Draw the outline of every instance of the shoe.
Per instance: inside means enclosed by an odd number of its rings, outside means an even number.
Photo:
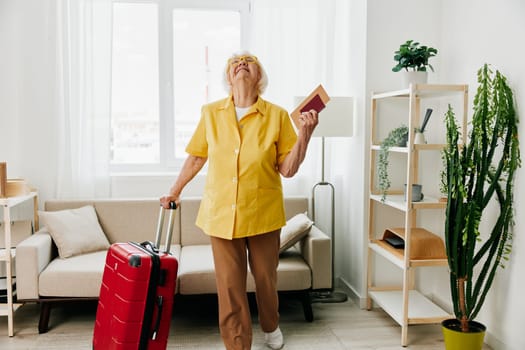
[[[265,333],[267,332],[264,333],[265,337],[265,345],[269,348],[274,350],[278,350],[283,348],[284,345],[284,341],[282,333],[279,327],[277,327],[273,332]]]

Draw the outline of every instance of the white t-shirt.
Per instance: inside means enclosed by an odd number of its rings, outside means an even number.
[[[245,116],[248,111],[250,107],[239,107],[235,106],[236,114],[238,121],[240,120]]]

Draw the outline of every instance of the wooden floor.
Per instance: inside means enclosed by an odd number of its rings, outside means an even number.
[[[401,329],[389,316],[379,309],[369,311],[361,309],[351,301],[340,303],[313,303],[314,320],[311,324],[304,321],[301,305],[297,300],[287,296],[282,296],[280,309],[281,319],[280,326],[285,338],[285,349],[308,350],[326,349],[379,350],[409,349],[426,350],[444,350],[444,345],[440,325],[414,325],[409,328],[409,347],[400,347]],[[5,350],[38,349],[55,349],[74,350],[91,349],[92,333],[96,310],[96,304],[70,304],[65,308],[53,309],[50,322],[51,329],[48,333],[39,335],[37,329],[39,309],[38,305],[28,304],[19,309],[15,315],[15,337],[7,337],[7,317],[0,317],[0,349]],[[217,305],[215,296],[195,296],[189,297],[177,296],[171,328],[168,349],[224,349],[217,327]],[[258,326],[255,306],[252,311],[254,328],[253,345],[252,350],[266,349],[263,344],[263,335]]]

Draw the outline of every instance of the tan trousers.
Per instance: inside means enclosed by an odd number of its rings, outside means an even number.
[[[277,284],[277,268],[279,260],[280,229],[272,232],[251,237],[229,240],[215,237],[211,237],[211,241],[214,259],[219,306],[219,326],[222,338],[227,350],[246,350],[251,349],[252,337],[251,319],[246,289],[247,267],[248,262],[256,285],[256,298],[261,328],[265,332],[273,332],[279,324]]]

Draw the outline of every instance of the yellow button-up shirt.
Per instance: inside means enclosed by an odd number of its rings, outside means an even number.
[[[200,121],[186,149],[190,155],[208,158],[208,171],[205,188],[197,218],[196,225],[209,235],[229,239],[251,236],[272,231],[282,227],[286,223],[284,209],[281,179],[278,166],[291,150],[297,138],[286,110],[259,98],[240,121],[237,120],[232,96],[203,106]]]

